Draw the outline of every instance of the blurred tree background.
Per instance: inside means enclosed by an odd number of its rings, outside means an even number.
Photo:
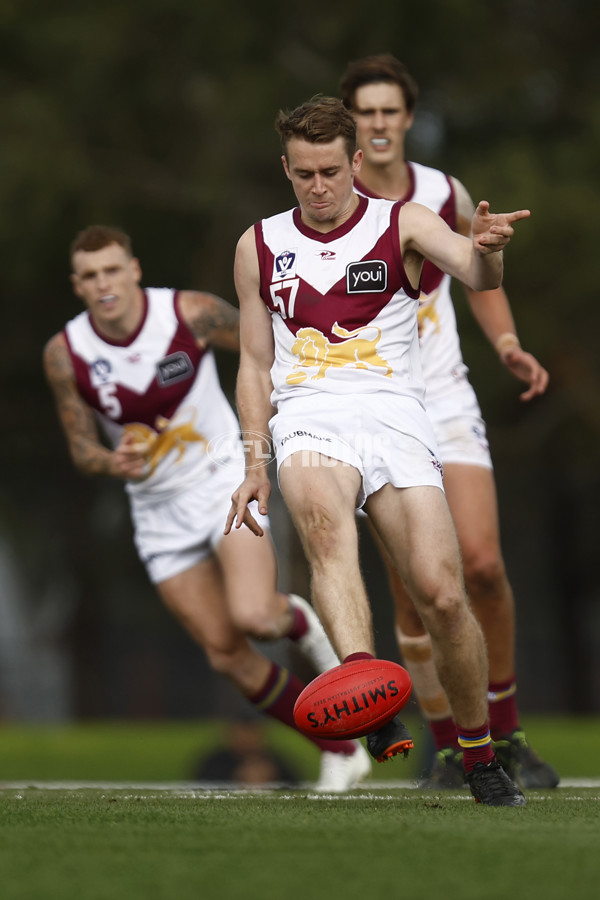
[[[456,295],[463,347],[488,425],[497,472],[505,553],[518,604],[518,657],[521,705],[527,711],[593,712],[600,707],[600,613],[597,569],[600,411],[598,209],[600,205],[600,32],[597,5],[590,0],[499,0],[494,4],[456,0],[278,3],[273,0],[107,0],[82,4],[73,0],[2,0],[0,7],[0,288],[2,316],[2,483],[0,517],[0,716],[43,721],[92,716],[189,716],[213,713],[229,700],[207,671],[201,655],[161,608],[134,554],[126,505],[120,484],[82,479],[71,467],[43,377],[39,355],[46,340],[80,309],[68,282],[68,244],[79,229],[94,222],[119,225],[132,234],[146,284],[204,288],[233,300],[232,261],[236,240],[253,221],[293,205],[293,195],[282,172],[273,121],[279,107],[291,108],[317,92],[335,94],[346,63],[370,52],[392,52],[405,62],[422,87],[418,113],[408,146],[412,158],[450,171],[497,210],[530,207],[533,214],[507,252],[506,279],[523,342],[552,372],[548,395],[529,406],[519,401],[519,386],[504,372]],[[374,601],[379,647],[394,655],[388,592],[372,548],[364,538],[364,566]],[[275,507],[283,586],[306,590],[305,566],[283,511]],[[232,397],[237,360],[222,355],[219,361],[224,384]]]

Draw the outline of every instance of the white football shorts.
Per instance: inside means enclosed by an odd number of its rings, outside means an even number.
[[[137,495],[130,499],[135,544],[140,558],[146,569],[150,580],[155,584],[182,572],[210,556],[218,544],[224,537],[224,528],[231,505],[231,495],[244,479],[243,460],[236,460],[223,467],[213,463],[209,477],[199,482],[191,484],[184,490],[163,498],[145,496],[141,501]],[[249,507],[254,517],[265,530],[269,528],[269,518],[259,514],[257,505],[254,501]]]
[[[416,399],[379,392],[348,397],[326,393],[282,401],[270,424],[277,461],[278,472],[292,454],[306,451],[306,461],[310,464],[309,452],[316,452],[354,466],[361,474],[362,486],[357,499],[357,507],[361,507],[368,496],[388,483],[397,487],[428,486],[442,487],[442,468],[432,427],[421,404]]]
[[[472,465],[492,469],[493,465],[486,433],[486,428],[475,392],[471,384],[465,379],[452,383],[450,390],[439,397],[434,398],[426,397],[426,407],[428,416],[432,424],[438,447],[440,460],[444,464],[455,464]]]

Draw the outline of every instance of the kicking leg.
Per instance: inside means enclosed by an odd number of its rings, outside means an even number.
[[[237,627],[258,640],[272,640],[288,638],[297,644],[300,651],[319,673],[333,667],[339,663],[320,622],[312,607],[302,598],[294,594],[284,594],[276,590],[276,561],[274,549],[268,532],[259,541],[246,527],[231,532],[219,542],[215,550],[221,569],[232,617]]]
[[[355,468],[317,453],[306,454],[298,453],[288,458],[279,473],[282,493],[297,527],[311,569],[313,602],[334,647],[342,660],[355,655],[374,656],[374,645],[371,611],[359,565],[358,540],[355,511],[356,499],[360,485],[360,474]],[[391,723],[368,735],[367,745],[372,756],[380,762],[399,753],[406,755],[414,745],[406,726],[396,716]]]
[[[282,493],[300,536],[310,569],[313,604],[340,659],[357,652],[374,653],[371,613],[359,565],[357,530],[355,520],[355,504],[360,485],[360,474],[355,468],[316,453],[296,453],[289,457],[281,467],[279,474]]]
[[[216,559],[212,558],[199,563],[185,571],[158,584],[157,588],[164,603],[206,653],[212,668],[229,679],[257,709],[296,730],[293,714],[294,704],[305,685],[289,671],[268,659],[252,646],[246,635],[234,625],[227,603],[225,586],[220,565]],[[370,766],[366,754],[361,745],[354,741],[329,741],[306,736],[321,752],[321,775],[317,786],[318,790],[339,792],[352,788],[370,772]]]

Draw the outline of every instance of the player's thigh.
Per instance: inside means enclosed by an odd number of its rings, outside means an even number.
[[[309,541],[321,532],[325,534],[335,530],[339,533],[356,534],[355,513],[357,497],[361,486],[361,475],[354,466],[312,451],[300,451],[289,456],[279,470],[279,483],[284,499],[304,542]]]
[[[486,467],[449,463],[444,465],[444,484],[447,500],[456,530],[462,554],[465,564],[482,557],[490,559],[499,558],[501,554],[500,544],[497,497],[493,471]]]
[[[456,535],[444,493],[438,488],[430,486],[403,488],[395,488],[389,484],[368,498],[368,511],[387,550],[413,599],[431,599],[444,590],[456,588],[461,579],[460,557]]]
[[[157,584],[156,588],[164,604],[181,623],[195,640],[206,649],[217,649],[223,651],[231,651],[244,640],[242,634],[234,625],[225,597],[225,590],[221,570],[215,558],[212,556]]]

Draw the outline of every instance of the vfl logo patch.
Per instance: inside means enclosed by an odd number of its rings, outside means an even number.
[[[179,351],[160,360],[156,365],[157,379],[160,386],[167,386],[192,376],[194,371],[193,366],[189,357],[184,351]]]
[[[274,269],[273,280],[278,280],[295,277],[296,250],[286,250],[277,255],[274,261]]]
[[[112,368],[110,363],[108,360],[100,358],[90,364],[90,380],[93,387],[97,387],[108,382]]]
[[[370,260],[366,261],[354,262],[348,265],[346,271],[346,289],[348,294],[382,292],[387,289],[387,264],[381,260]]]

